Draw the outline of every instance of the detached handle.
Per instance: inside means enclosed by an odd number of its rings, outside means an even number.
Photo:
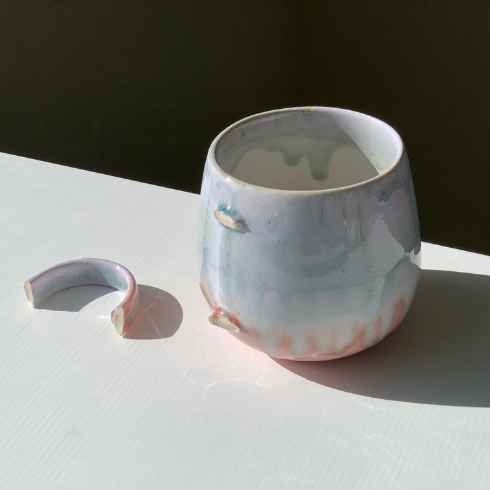
[[[231,229],[239,229],[243,226],[241,222],[234,219],[229,215],[222,211],[223,210],[218,209],[213,212],[214,218],[224,226]]]
[[[111,313],[111,320],[118,335],[123,336],[127,331],[134,320],[138,310],[139,302],[138,286],[132,273],[122,265],[112,261],[94,258],[84,258],[61,263],[53,266],[32,277],[24,283],[24,289],[27,297],[33,307],[49,296],[64,289],[84,285],[99,285],[112,287],[126,293],[124,299]]]

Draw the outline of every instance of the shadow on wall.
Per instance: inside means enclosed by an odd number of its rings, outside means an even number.
[[[202,2],[191,0],[162,0],[75,2],[57,0],[44,2],[0,2],[0,63],[3,75],[0,80],[0,151],[189,191],[199,192],[206,152],[213,138],[229,124],[254,112],[293,104],[296,85],[302,81],[295,76],[296,58],[299,54],[296,36],[298,4],[268,0],[253,2]]]
[[[279,364],[298,375],[322,385],[340,390],[370,397],[409,402],[444,405],[490,407],[490,277],[478,275],[443,271],[424,270],[422,276],[420,286],[414,302],[406,318],[398,328],[378,345],[353,356],[333,361],[314,363],[277,360]]]
[[[484,2],[408,2],[365,1],[341,2],[285,0],[235,1],[162,0],[75,2],[63,0],[30,2],[0,1],[0,68],[0,151],[193,192],[199,192],[206,152],[214,136],[234,121],[258,112],[282,107],[317,105],[349,108],[376,116],[395,126],[403,138],[410,156],[424,240],[490,254],[490,228],[474,224],[490,221],[487,197],[490,168],[486,163],[489,154],[490,100],[487,95],[489,83],[490,7]]]

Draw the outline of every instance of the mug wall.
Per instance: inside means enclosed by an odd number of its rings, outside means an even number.
[[[355,353],[377,343],[398,325],[410,307],[420,273],[420,236],[416,203],[407,155],[404,151],[400,161],[395,168],[371,182],[334,192],[293,192],[262,189],[230,178],[208,157],[205,168],[201,194],[200,228],[198,242],[201,288],[214,314],[223,316],[240,329],[235,336],[246,343],[274,357],[307,360],[332,359]],[[218,209],[244,225],[239,229],[228,228],[218,221],[214,214]]]

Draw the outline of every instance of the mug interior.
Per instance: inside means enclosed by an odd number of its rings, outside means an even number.
[[[275,189],[302,191],[343,188],[367,181],[387,171],[399,161],[403,150],[401,139],[394,129],[376,118],[352,111],[341,109],[316,107],[287,109],[269,112],[250,117],[231,126],[218,137],[213,146],[216,163],[228,174],[241,181],[258,186]]]

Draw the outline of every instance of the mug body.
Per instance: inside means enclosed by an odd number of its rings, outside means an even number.
[[[420,235],[416,203],[408,157],[399,135],[390,126],[370,116],[342,109],[311,107],[271,111],[242,120],[222,132],[211,145],[205,167],[202,185],[198,248],[201,289],[212,310],[209,321],[228,330],[241,341],[276,358],[300,360],[329,360],[356,353],[379,342],[401,322],[412,302],[420,273]]]

